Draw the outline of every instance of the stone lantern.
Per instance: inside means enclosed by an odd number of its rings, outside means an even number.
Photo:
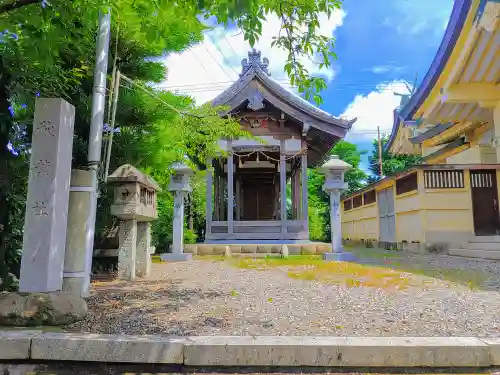
[[[111,214],[121,219],[119,234],[118,269],[118,279],[134,280],[136,276],[148,276],[151,266],[151,253],[154,249],[151,245],[151,222],[158,217],[157,213],[156,198],[157,192],[161,190],[157,183],[149,176],[141,172],[131,165],[127,164],[120,167],[108,177],[108,183],[114,187],[114,200],[111,206]]]
[[[173,241],[171,249],[171,253],[162,254],[161,259],[164,261],[184,261],[192,259],[192,254],[183,252],[184,211],[184,199],[187,193],[192,191],[190,184],[190,178],[194,173],[192,169],[183,162],[177,162],[172,165],[173,173],[168,188],[174,194],[173,233]]]
[[[322,165],[320,169],[325,175],[325,181],[322,189],[329,194],[330,198],[331,239],[332,243],[332,252],[323,254],[323,260],[340,261],[348,261],[353,259],[352,254],[343,252],[340,212],[340,200],[341,192],[349,187],[348,186],[344,179],[345,172],[353,166],[341,160],[336,155],[332,155],[329,160]]]

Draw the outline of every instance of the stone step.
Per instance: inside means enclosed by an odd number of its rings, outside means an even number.
[[[500,242],[475,242],[469,241],[461,246],[465,249],[475,250],[494,251],[500,251]]]
[[[448,252],[449,255],[464,257],[473,258],[479,258],[496,260],[500,260],[500,250],[491,250],[471,249],[449,249]]]
[[[496,236],[492,235],[493,236],[475,236],[470,239],[470,242],[481,243],[487,242],[489,243],[493,242],[500,243],[500,236]]]

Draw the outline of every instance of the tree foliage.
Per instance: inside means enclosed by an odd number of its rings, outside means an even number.
[[[206,27],[199,19],[214,17],[217,23],[225,25],[236,23],[242,30],[246,40],[253,46],[262,34],[262,23],[268,14],[275,14],[282,22],[282,31],[272,44],[287,51],[288,59],[284,69],[305,96],[320,102],[319,91],[325,87],[324,79],[311,76],[299,61],[301,57],[319,55],[322,66],[329,66],[335,56],[332,50],[333,38],[319,34],[319,12],[330,14],[340,6],[340,0],[297,1],[239,0],[235,1],[165,0],[140,1],[132,0],[0,0],[0,279],[6,281],[8,272],[15,272],[21,241],[34,102],[36,97],[62,97],[76,106],[73,167],[85,166],[91,103],[91,96],[98,12],[112,10],[112,25],[110,67],[116,62],[118,69],[143,87],[126,87],[121,89],[116,123],[121,133],[115,134],[111,170],[122,163],[130,163],[151,174],[165,187],[169,173],[168,167],[172,161],[188,155],[198,164],[217,151],[216,140],[222,137],[237,137],[240,131],[234,120],[220,118],[214,108],[205,107],[195,108],[191,99],[150,88],[146,83],[157,83],[168,77],[168,69],[158,60],[167,54],[182,51],[201,41]],[[109,195],[104,186],[99,201],[99,230],[109,225]],[[156,96],[178,109],[196,113],[197,117],[183,116],[146,93],[143,89],[154,91]],[[171,203],[168,193],[162,193],[159,205],[166,221]],[[192,197],[199,206],[203,196],[196,187]],[[198,211],[196,215],[199,228],[203,217]]]
[[[384,176],[391,176],[407,169],[421,162],[421,157],[416,155],[395,155],[388,152],[384,146],[388,141],[389,137],[385,136],[381,138],[382,148],[382,169]],[[372,144],[372,152],[369,158],[369,168],[372,174],[369,178],[370,183],[377,181],[383,177],[380,174],[380,169],[379,154],[378,141],[375,139]]]

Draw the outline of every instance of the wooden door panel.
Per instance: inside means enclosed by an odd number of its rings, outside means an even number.
[[[480,236],[483,235],[496,235],[500,233],[500,224],[498,206],[498,195],[496,177],[496,171],[492,170],[479,170],[475,171],[470,171],[471,193],[473,212],[473,218],[475,234]]]

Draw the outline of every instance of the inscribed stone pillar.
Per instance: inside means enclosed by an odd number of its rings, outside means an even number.
[[[20,275],[20,292],[49,292],[61,290],[62,288],[67,225],[68,205],[70,185],[73,137],[73,129],[75,109],[72,105],[60,98],[51,99],[45,98],[36,99],[30,165],[23,243],[23,252]]]
[[[64,263],[63,286],[63,290],[73,295],[80,297],[86,297],[88,293],[87,280],[90,276],[88,270],[86,270],[86,251],[89,222],[88,215],[82,215],[90,204],[91,194],[93,194],[92,181],[92,173],[88,170],[73,170],[71,174],[71,183],[69,199],[67,230],[65,256]]]
[[[119,245],[118,268],[118,279],[127,280],[135,280],[136,274],[136,260],[137,238],[137,219],[131,219],[129,220],[124,220],[120,223],[119,234]]]
[[[151,222],[137,222],[137,234],[136,257],[136,276],[141,277],[145,277],[150,274],[151,266],[151,258],[150,254],[151,242]]]

